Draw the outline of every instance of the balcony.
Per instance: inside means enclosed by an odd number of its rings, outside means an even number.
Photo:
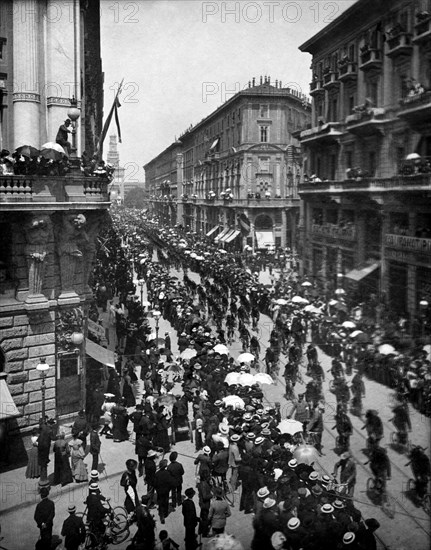
[[[346,117],[346,128],[348,132],[363,137],[374,135],[384,135],[384,126],[390,119],[384,119],[385,109],[381,108],[373,108],[366,105],[361,105],[354,108],[354,113]]]
[[[419,14],[421,13],[417,14],[418,21],[415,26],[413,41],[414,44],[421,44],[426,42],[430,40],[431,36],[431,15],[427,13]]]
[[[338,88],[340,84],[338,80],[338,73],[334,71],[330,71],[325,74],[324,73],[323,82],[323,88],[328,90],[334,88]]]
[[[429,125],[429,121],[431,114],[431,91],[423,91],[423,92],[410,95],[400,100],[400,108],[397,114],[398,117],[407,121],[409,125],[415,129],[420,131],[421,128]]]
[[[341,124],[338,122],[329,122],[301,132],[300,137],[301,144],[304,144],[312,146],[328,145],[329,144],[337,143],[339,138],[344,133],[340,130]]]
[[[357,65],[353,62],[348,61],[346,62],[339,62],[339,68],[338,79],[340,82],[344,82],[353,81],[357,80],[358,73],[357,72]]]
[[[73,202],[73,208],[86,209],[93,209],[108,208],[110,204],[108,189],[109,179],[95,176],[87,177],[80,175],[54,176],[22,176],[18,175],[0,176],[0,211],[17,210],[40,210],[48,208],[57,210],[70,209]]]
[[[431,259],[431,239],[427,238],[421,238],[415,237],[396,234],[386,234],[384,240],[385,246],[398,250],[423,254],[428,255]]]
[[[360,62],[359,69],[365,72],[368,71],[380,71],[382,67],[382,55],[380,50],[375,48],[370,48],[367,46],[361,47]]]
[[[393,34],[387,41],[387,50],[386,55],[389,57],[394,59],[400,57],[407,56],[411,55],[413,50],[412,39],[412,34],[405,32],[398,32],[397,34]]]
[[[356,231],[355,227],[351,226],[341,227],[336,224],[324,223],[326,224],[312,224],[311,233],[319,237],[328,237],[345,240],[354,241],[356,238]]]
[[[324,93],[323,82],[323,81],[319,79],[314,79],[310,84],[310,95],[314,97],[320,95]]]
[[[354,180],[326,181],[320,182],[304,182],[300,184],[298,192],[301,197],[311,195],[334,195],[363,194],[381,194],[379,195],[394,193],[394,192],[411,194],[412,192],[429,194],[431,191],[431,172],[424,174],[417,174],[409,176],[395,176],[391,178],[377,178],[371,177]]]

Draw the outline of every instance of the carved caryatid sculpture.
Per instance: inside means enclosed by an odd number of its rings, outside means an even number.
[[[42,290],[43,286],[47,255],[49,254],[48,245],[52,237],[52,223],[49,214],[33,214],[24,225],[24,230],[26,239],[25,252],[28,268],[29,297],[42,296]]]
[[[82,260],[83,256],[82,244],[86,237],[85,229],[86,217],[80,213],[65,213],[62,217],[62,221],[57,240],[57,251],[60,265],[61,287],[63,294],[71,292],[75,293],[76,278],[78,262]]]

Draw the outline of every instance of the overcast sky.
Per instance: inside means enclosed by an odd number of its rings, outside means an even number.
[[[300,52],[297,47],[319,31],[357,0],[327,1],[272,1],[250,2],[246,0],[232,2],[188,0],[150,0],[126,1],[101,0],[102,63],[105,76],[105,117],[111,107],[118,82],[124,78],[119,115],[123,142],[119,147],[121,165],[126,166],[126,179],[143,181],[144,173],[142,166],[165,148],[192,124],[197,123],[241,89],[247,86],[249,80],[265,75],[308,94],[311,77],[310,65],[311,56]],[[110,134],[116,129],[113,123]]]

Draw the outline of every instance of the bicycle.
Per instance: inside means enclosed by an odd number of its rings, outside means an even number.
[[[415,479],[410,478],[407,483],[407,491],[412,493],[413,492],[415,493],[418,501],[420,503],[427,514],[431,514],[431,493],[427,493],[422,497],[424,498],[420,498],[417,493],[417,483]]]
[[[231,485],[223,476],[219,475],[211,475],[211,485],[215,488],[220,488],[222,491],[222,498],[227,501],[229,505],[234,506],[235,494],[233,489]]]
[[[384,479],[378,476],[368,478],[367,483],[367,492],[375,496],[379,501],[383,511],[392,519],[395,515],[395,504],[394,499],[387,494],[385,483]]]
[[[123,515],[127,518],[128,518],[128,514],[126,510],[123,506],[117,505],[119,506],[112,507],[110,503],[111,498],[107,496],[106,501],[107,505],[108,504],[109,509],[109,513],[114,515],[114,517],[118,516],[120,519]],[[86,523],[87,517],[87,512],[88,508],[85,500],[84,502],[83,502],[85,506],[84,512],[78,512],[77,511],[76,516],[81,518],[82,519],[84,523]],[[129,524],[133,522],[128,519],[127,520]]]
[[[104,550],[108,548],[108,544],[118,545],[127,540],[130,534],[130,522],[125,509],[120,506],[113,508],[110,504],[110,498],[106,499],[109,507],[109,511],[104,521],[105,527],[104,533],[100,533],[95,527],[92,522],[85,522],[84,518],[86,518],[87,509],[81,514],[76,514],[82,517],[86,527],[86,537],[84,547],[86,549],[96,549]]]

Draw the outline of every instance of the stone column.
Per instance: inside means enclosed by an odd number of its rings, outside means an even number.
[[[13,16],[13,34],[16,38],[13,43],[14,89],[13,95],[14,111],[14,146],[17,147],[24,144],[32,145],[36,147],[40,147],[40,122],[39,118],[40,104],[39,74],[38,68],[42,60],[39,45],[40,32],[42,23],[39,12],[40,7],[38,0],[23,0],[14,3]]]
[[[287,213],[285,209],[282,209],[281,214],[281,220],[282,218],[281,227],[281,246],[282,248],[286,248],[287,244],[286,234],[287,230]]]

